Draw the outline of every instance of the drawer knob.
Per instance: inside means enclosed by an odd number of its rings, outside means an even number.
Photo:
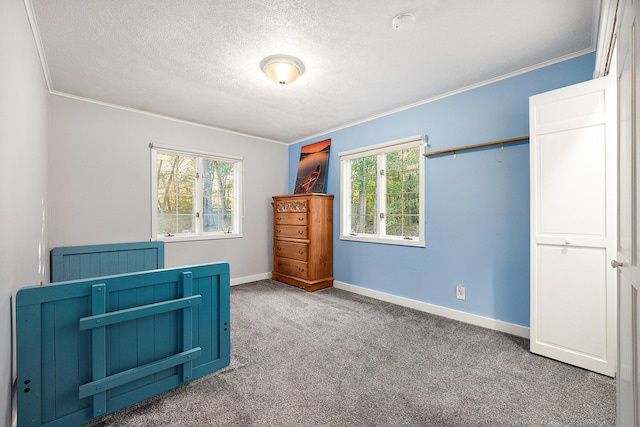
[[[277,228],[276,233],[281,233],[281,231],[282,230],[278,229]]]
[[[304,217],[299,217],[298,220],[300,221],[304,221]]]
[[[280,247],[275,248],[279,251],[280,251],[283,249]]]
[[[304,254],[304,251],[302,250],[298,250],[299,255],[300,254]]]
[[[299,272],[304,272],[304,268],[299,268]]]
[[[283,264],[281,262],[278,262],[277,264],[280,268]]]
[[[298,233],[299,234],[301,235],[305,233],[304,232],[303,230],[299,230]]]
[[[282,217],[277,217],[277,220],[282,220]]]

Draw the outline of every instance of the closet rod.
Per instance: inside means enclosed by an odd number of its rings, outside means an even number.
[[[525,136],[521,137],[502,140],[484,143],[471,145],[455,148],[436,151],[422,154],[426,157],[445,154],[450,153],[455,153],[459,151],[491,146],[495,145],[499,145],[516,142],[527,140],[529,139],[529,136]]]

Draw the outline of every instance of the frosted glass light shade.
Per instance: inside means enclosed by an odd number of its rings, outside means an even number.
[[[261,61],[261,68],[268,78],[274,82],[281,85],[293,83],[304,71],[304,66],[301,61],[293,57],[285,55],[275,55],[266,58]]]

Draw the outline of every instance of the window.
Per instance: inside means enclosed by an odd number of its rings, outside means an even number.
[[[341,166],[341,239],[412,246],[425,246],[423,216],[424,218],[424,181],[423,140],[421,136],[400,140],[339,154]]]
[[[242,202],[241,197],[242,159],[237,157],[186,151],[151,144],[152,196],[152,238],[170,241],[241,237]]]

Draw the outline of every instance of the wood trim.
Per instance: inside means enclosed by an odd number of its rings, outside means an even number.
[[[524,136],[522,137],[514,138],[483,143],[465,146],[455,148],[436,151],[423,154],[426,157],[441,155],[451,153],[456,153],[459,151],[467,150],[498,145],[500,145],[517,142],[528,140],[530,136]]]
[[[596,41],[596,52],[595,69],[593,74],[593,78],[599,78],[608,75],[613,54],[613,48],[616,35],[617,18],[619,5],[619,0],[602,0],[600,4],[600,9],[593,12],[599,13],[600,19],[598,26],[595,30],[593,36]]]

